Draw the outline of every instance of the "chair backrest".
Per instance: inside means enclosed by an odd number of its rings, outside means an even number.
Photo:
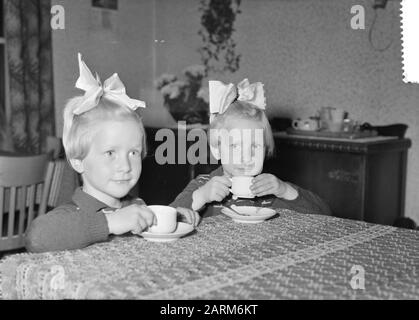
[[[62,187],[63,183],[63,179],[65,171],[67,165],[67,161],[62,159],[58,159],[54,161],[50,161],[49,166],[53,166],[53,172],[50,187],[48,199],[47,203],[48,207],[54,208],[58,205],[58,201]]]
[[[41,155],[12,157],[8,156],[0,156],[0,251],[6,251],[20,248],[24,246],[24,236],[27,228],[36,216],[46,213],[46,211],[54,168],[54,162],[49,162],[47,153]],[[36,204],[37,190],[42,193],[40,203]]]
[[[52,175],[47,202],[47,210],[54,208],[58,205],[58,201],[60,196],[60,193],[62,188],[64,175],[67,164],[67,161],[63,159],[58,159],[54,160],[50,160],[48,164],[48,170],[52,170]],[[43,185],[39,184],[37,187],[36,196],[36,204],[40,205],[42,200],[43,193]]]

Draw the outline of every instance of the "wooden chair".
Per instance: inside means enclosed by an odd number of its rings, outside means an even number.
[[[18,249],[24,247],[24,241],[25,231],[36,216],[45,214],[48,202],[55,163],[48,160],[48,154],[41,155],[9,157],[11,156],[0,156],[0,252]],[[41,192],[40,203],[37,205],[37,192]]]
[[[62,159],[58,159],[54,160],[50,160],[48,165],[50,170],[52,170],[52,176],[49,191],[47,203],[47,212],[57,206],[60,196],[61,191],[63,184],[63,180],[66,168],[68,165],[66,160]],[[43,191],[43,184],[37,185],[36,198],[36,204],[40,205],[42,201]]]
[[[68,190],[72,193],[76,187],[81,186],[79,175],[71,167],[67,161],[61,138],[54,136],[46,136],[46,153],[50,155],[50,160],[55,162],[53,175],[47,207],[47,211],[54,208],[60,204],[68,202],[69,198]],[[40,193],[37,193],[37,203],[40,204]]]

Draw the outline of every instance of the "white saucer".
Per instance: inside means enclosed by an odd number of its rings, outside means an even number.
[[[181,222],[178,222],[177,228],[173,233],[163,234],[154,233],[145,231],[140,234],[145,240],[157,242],[169,242],[174,241],[188,234],[194,230],[194,226],[193,225]]]
[[[224,214],[232,218],[234,222],[245,223],[259,223],[264,221],[275,215],[276,211],[272,209],[264,207],[239,206],[234,206],[233,209],[238,212],[244,215],[240,215],[235,213],[225,208],[222,208],[221,211]]]

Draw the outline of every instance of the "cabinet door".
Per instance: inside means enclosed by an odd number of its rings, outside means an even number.
[[[278,178],[287,181],[292,182],[303,188],[311,191],[315,193],[328,203],[332,211],[334,216],[353,219],[363,219],[364,215],[365,161],[364,157],[361,155],[346,153],[339,153],[307,149],[285,145],[280,145],[276,157],[268,161],[265,166],[265,170],[276,174]]]
[[[169,164],[161,165],[155,161],[154,155],[146,157],[143,161],[143,166],[141,176],[138,183],[138,191],[139,197],[143,199],[147,204],[152,205],[154,204],[167,205],[172,202],[175,198],[183,189],[189,181],[190,171],[190,167],[187,165]]]
[[[367,177],[366,182],[367,188],[366,192],[365,221],[376,223],[392,225],[398,217],[403,216],[404,206],[404,192],[405,182],[406,154],[403,152],[384,152],[380,153],[371,154],[368,159],[367,170]]]

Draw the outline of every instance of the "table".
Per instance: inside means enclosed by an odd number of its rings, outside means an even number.
[[[290,210],[279,210],[278,215],[267,221],[257,224],[240,224],[221,214],[203,219],[194,234],[171,243],[161,243],[149,242],[135,235],[115,237],[111,240],[79,250],[34,254],[25,253],[8,256],[0,260],[0,297],[6,299],[227,299],[419,299],[419,232],[387,226],[340,218],[298,213]],[[361,271],[364,271],[365,287],[360,289],[360,279]]]
[[[407,158],[408,150],[411,145],[411,140],[380,136],[356,139],[329,138],[310,136],[292,135],[282,132],[275,132],[274,137],[277,151],[275,157],[267,161],[264,166],[265,170],[274,174],[283,180],[289,181],[317,194],[326,201],[331,208],[334,216],[355,219],[375,223],[393,225],[397,218],[404,216]]]

